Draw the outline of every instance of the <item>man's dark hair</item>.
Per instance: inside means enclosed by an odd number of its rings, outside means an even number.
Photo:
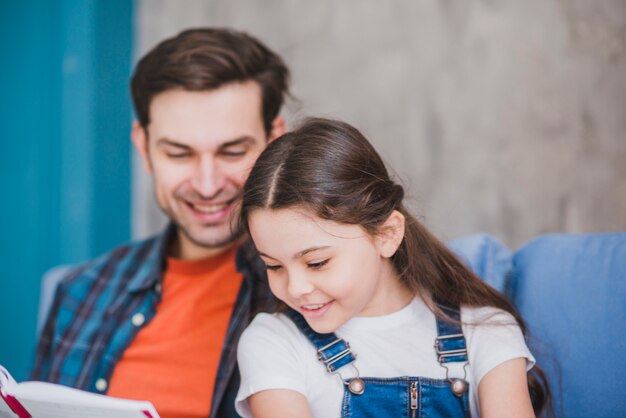
[[[142,127],[146,129],[150,122],[150,104],[154,97],[163,92],[173,89],[192,91],[203,91],[214,90],[227,84],[236,82],[255,81],[260,86],[262,95],[262,115],[266,132],[270,133],[272,122],[278,114],[288,91],[289,71],[280,57],[255,38],[245,33],[229,29],[210,28],[184,30],[176,36],[162,41],[142,58],[137,65],[131,81],[131,93],[137,117]]]

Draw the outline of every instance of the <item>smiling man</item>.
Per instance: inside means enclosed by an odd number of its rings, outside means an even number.
[[[113,396],[151,400],[163,418],[236,416],[233,405],[240,378],[236,366],[236,348],[239,337],[255,311],[266,309],[273,300],[264,284],[264,267],[244,233],[231,227],[245,181],[255,161],[268,142],[284,132],[284,120],[278,115],[288,88],[288,70],[279,56],[248,34],[224,29],[198,29],[186,31],[157,45],[137,65],[131,85],[137,120],[133,125],[132,140],[154,182],[155,199],[172,222],[162,234],[145,241],[127,244],[73,269],[59,285],[51,312],[38,345],[33,379],[55,382]]]

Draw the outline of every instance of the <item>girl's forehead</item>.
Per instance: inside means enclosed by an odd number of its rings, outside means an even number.
[[[295,205],[282,208],[255,208],[249,211],[248,220],[252,222],[256,219],[262,218],[266,220],[272,219],[293,220],[324,221],[315,212],[313,209],[303,205]]]
[[[249,220],[249,224],[252,235],[263,234],[279,239],[287,237],[295,239],[309,237],[328,236],[340,239],[358,238],[368,235],[363,228],[358,225],[345,224],[321,218],[309,208],[302,206],[293,206],[288,208],[274,209],[263,208],[254,210],[250,213]]]

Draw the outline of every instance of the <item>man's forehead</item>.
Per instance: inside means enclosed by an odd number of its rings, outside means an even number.
[[[238,141],[245,137],[257,141],[265,141],[266,137],[262,115],[260,89],[256,83],[241,83],[209,91],[195,92],[180,90],[173,90],[162,93],[155,97],[151,105],[150,122],[148,126],[148,135],[150,139],[164,139],[191,147],[218,147],[229,142]]]
[[[251,81],[240,83],[231,83],[213,90],[193,91],[178,89],[171,89],[158,94],[152,100],[150,104],[150,122],[164,118],[168,120],[167,116],[178,119],[191,117],[201,114],[206,118],[218,121],[225,117],[232,118],[243,116],[252,116],[262,119],[262,92],[258,83]]]

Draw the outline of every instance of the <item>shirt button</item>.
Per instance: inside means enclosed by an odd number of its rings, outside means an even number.
[[[143,314],[141,313],[137,313],[133,315],[131,319],[132,324],[137,327],[141,326],[145,321],[145,318]]]
[[[103,392],[107,389],[108,383],[105,379],[101,378],[100,378],[96,381],[95,385],[96,389],[101,392]]]

